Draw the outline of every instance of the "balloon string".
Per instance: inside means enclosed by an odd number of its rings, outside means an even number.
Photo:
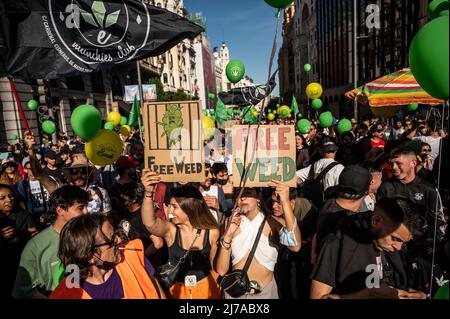
[[[267,93],[271,77],[273,62],[275,55],[277,47],[277,38],[279,31],[279,25],[280,15],[281,9],[278,9],[276,16],[276,29],[274,38],[272,48],[269,64],[268,78],[265,89],[265,96],[262,101],[262,107],[259,113],[258,118],[258,123],[256,129],[256,134],[251,158],[248,164],[245,166],[248,148],[248,142],[250,135],[251,122],[249,123],[244,156],[244,164],[243,171],[239,185],[240,191],[235,203],[233,210],[236,208],[244,190],[247,181],[248,171],[250,168],[256,153],[256,146],[258,142],[259,128],[261,124],[261,117],[265,110],[268,93]],[[250,106],[244,114],[245,115],[251,108]]]

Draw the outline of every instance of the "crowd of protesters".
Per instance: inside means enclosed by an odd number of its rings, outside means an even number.
[[[41,136],[39,146],[34,136],[28,131],[22,143],[3,146],[0,179],[0,249],[3,256],[0,271],[3,281],[0,292],[5,298],[117,299],[121,298],[174,299],[253,299],[366,298],[423,299],[429,297],[448,280],[449,256],[447,218],[450,201],[448,138],[447,131],[437,129],[422,117],[408,117],[389,126],[378,118],[352,119],[353,130],[340,135],[330,129],[324,129],[314,120],[310,134],[296,134],[297,188],[291,188],[282,182],[273,180],[264,188],[240,188],[232,183],[232,154],[223,136],[222,144],[207,147],[204,181],[197,183],[162,183],[157,172],[144,168],[144,145],[138,131],[126,139],[123,155],[112,165],[97,167],[88,161],[82,141],[60,132],[57,143],[52,143],[49,136]],[[221,280],[233,271],[246,270],[249,281],[248,290],[238,297],[221,288]],[[170,284],[159,274],[178,265]]]

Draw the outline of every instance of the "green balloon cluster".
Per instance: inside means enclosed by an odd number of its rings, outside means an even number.
[[[32,111],[36,111],[38,108],[38,102],[36,100],[32,99],[30,100],[29,100],[27,104],[28,108]]]
[[[323,105],[323,103],[321,99],[315,99],[313,100],[312,100],[311,104],[312,108],[316,110],[320,109]]]
[[[408,107],[408,111],[413,112],[417,110],[419,106],[418,103],[412,103],[414,104],[409,104]]]
[[[333,118],[332,113],[328,111],[323,113],[319,116],[319,123],[323,128],[327,128],[333,125]]]
[[[413,39],[409,52],[409,60],[412,72],[416,80],[425,91],[435,98],[445,100],[449,99],[449,8],[449,0],[434,0],[429,5],[428,10],[429,22],[423,26]]]
[[[337,127],[337,131],[339,134],[343,134],[343,133],[351,131],[352,127],[352,124],[350,120],[344,118],[339,121]]]
[[[265,0],[266,3],[271,6],[275,8],[281,9],[286,7],[294,2],[294,0]]]
[[[71,125],[73,130],[83,141],[87,142],[93,138],[98,132],[101,128],[102,123],[100,111],[92,105],[85,104],[77,107],[73,112],[71,116]]]
[[[52,134],[56,132],[56,126],[54,122],[50,120],[45,120],[42,124],[42,130],[46,133],[51,135]]]
[[[232,60],[230,61],[229,61],[226,67],[226,75],[229,81],[234,84],[238,83],[243,77],[245,73],[245,67],[242,62],[241,62],[237,60]]]
[[[306,134],[310,132],[311,128],[311,122],[309,120],[305,119],[301,119],[297,124],[298,131],[302,134]]]

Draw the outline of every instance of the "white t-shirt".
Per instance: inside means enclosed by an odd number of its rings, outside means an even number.
[[[344,167],[342,164],[338,164],[331,169],[323,178],[324,191],[326,191],[328,187],[339,185],[339,177]],[[336,161],[331,158],[323,158],[314,163],[314,167],[315,177],[316,177],[329,165]],[[311,166],[310,165],[296,172],[296,174],[304,183],[308,178]]]
[[[208,195],[214,197],[216,197],[218,200],[218,187],[213,185],[211,185],[208,191],[204,191],[202,192],[202,196]],[[215,218],[218,223],[219,221],[219,220],[217,212],[215,209],[210,208],[210,210],[212,214]]]
[[[374,211],[375,205],[375,200],[370,195],[366,195],[360,206],[359,211],[359,212]]]

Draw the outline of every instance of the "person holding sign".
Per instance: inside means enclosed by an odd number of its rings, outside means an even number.
[[[144,186],[145,190],[141,213],[143,222],[149,232],[156,236],[163,237],[169,248],[169,264],[163,265],[158,271],[157,277],[161,280],[163,276],[163,270],[179,265],[178,271],[173,271],[175,279],[169,283],[166,293],[167,297],[171,299],[220,299],[220,291],[216,281],[216,275],[213,271],[213,262],[216,255],[218,241],[220,236],[219,225],[211,213],[201,193],[194,186],[188,185],[172,189],[168,215],[171,221],[160,219],[155,216],[153,198],[156,186],[161,178],[157,173],[145,168],[142,173],[141,181]],[[164,284],[169,282],[165,280]]]
[[[289,198],[289,187],[283,182],[273,180],[267,185],[275,188],[275,192],[280,201],[284,211],[285,226],[277,221],[266,211],[261,192],[255,188],[245,188],[238,200],[238,207],[227,221],[225,225],[225,231],[220,240],[220,245],[216,262],[216,267],[219,275],[224,276],[228,273],[231,257],[232,270],[243,269],[261,226],[263,227],[261,236],[257,244],[253,259],[247,270],[247,274],[250,281],[250,290],[235,299],[279,299],[278,290],[274,275],[274,269],[277,261],[279,245],[286,245],[291,251],[298,252],[301,247],[301,235]],[[224,288],[225,299],[233,299]]]

